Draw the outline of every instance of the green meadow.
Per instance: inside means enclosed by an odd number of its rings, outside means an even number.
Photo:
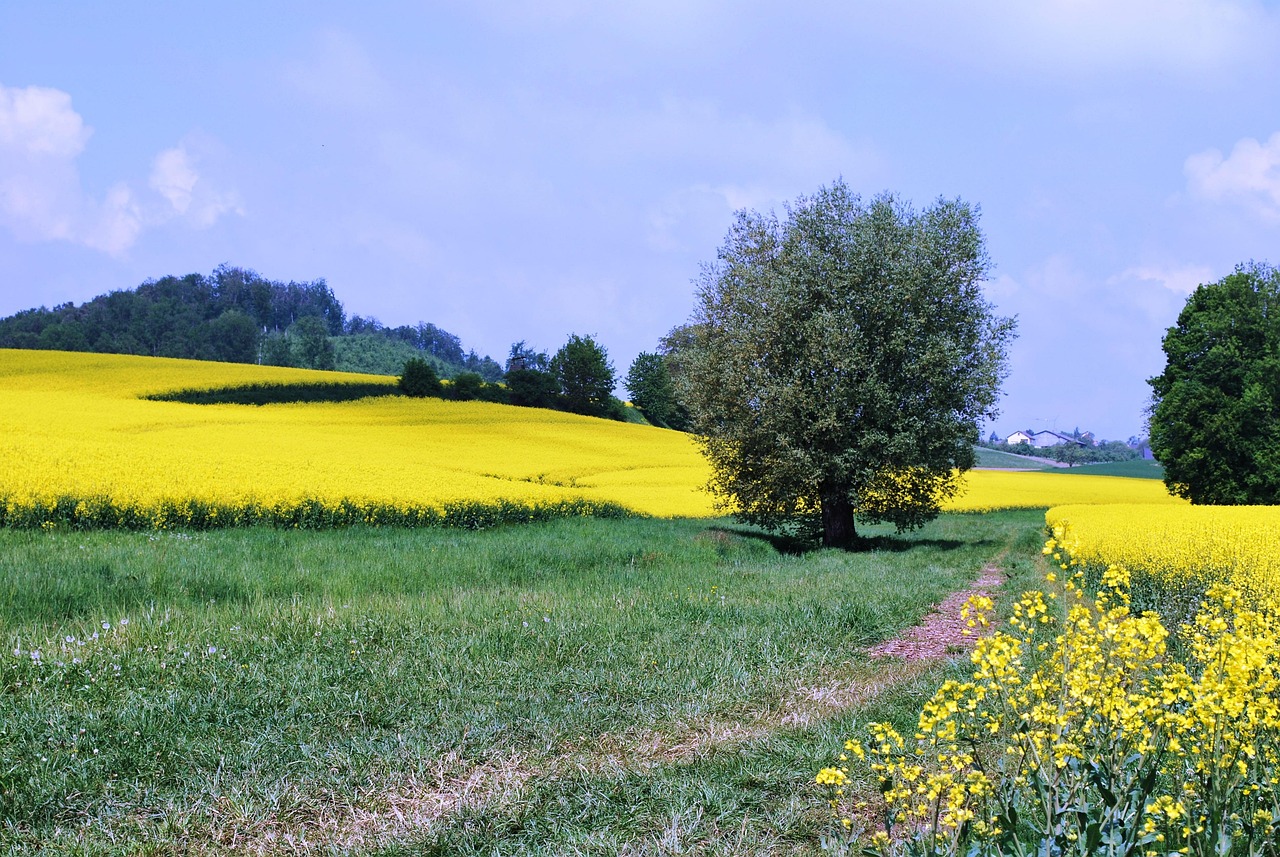
[[[571,519],[481,531],[382,529],[312,532],[259,529],[182,533],[0,531],[0,848],[10,854],[480,854],[814,853],[831,818],[813,779],[859,722],[883,718],[909,725],[942,676],[963,669],[955,662],[914,663],[867,657],[867,648],[915,624],[931,607],[996,561],[1010,577],[1006,592],[1031,584],[1043,528],[1042,512],[944,516],[911,535],[873,528],[866,552],[810,551],[729,522]]]

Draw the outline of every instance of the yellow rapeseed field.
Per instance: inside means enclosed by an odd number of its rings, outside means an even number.
[[[1055,472],[977,470],[967,473],[967,489],[947,507],[955,511],[986,511],[1005,508],[1040,508],[1064,504],[1091,503],[1106,503],[1155,504],[1185,506],[1186,501],[1170,496],[1161,480],[1110,476],[1080,475]]]
[[[706,480],[705,465],[688,437],[676,432],[537,409],[522,409],[485,403],[387,397],[348,402],[254,406],[190,404],[141,400],[142,395],[184,388],[211,388],[266,381],[390,381],[385,377],[129,356],[0,350],[0,494],[14,503],[64,496],[103,497],[144,509],[164,501],[192,500],[219,504],[353,501],[386,506],[439,506],[446,503],[506,501],[536,505],[574,499],[618,503],[645,514],[703,516],[711,513],[709,498],[698,489]]]
[[[1227,583],[1280,606],[1280,506],[1246,506],[1224,507],[1182,505],[1161,507],[1122,504],[1118,505],[1067,505],[1050,508],[1045,517],[1054,534],[1055,544],[1078,562],[1099,565],[1116,564],[1135,572],[1142,572],[1175,586],[1188,585],[1201,590],[1216,582]]]
[[[134,525],[150,517],[155,526],[222,523],[239,508],[260,510],[242,520],[296,520],[301,507],[318,520],[343,503],[345,518],[416,521],[414,510],[440,509],[450,504],[514,504],[531,507],[570,503],[615,504],[644,515],[701,517],[716,514],[711,497],[702,490],[710,473],[693,440],[682,433],[538,409],[391,396],[350,402],[266,405],[202,405],[144,400],[141,396],[183,389],[208,389],[257,383],[392,382],[387,377],[146,357],[0,349],[0,495],[12,523],[22,510],[73,503],[55,518],[83,518],[97,506],[128,510]],[[1085,502],[1174,503],[1155,480],[978,471],[969,475],[967,490],[950,507],[966,511]]]

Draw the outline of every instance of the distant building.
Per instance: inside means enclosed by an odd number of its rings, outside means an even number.
[[[1073,444],[1084,447],[1084,442],[1070,436],[1047,430],[1036,431],[1028,430],[1026,431],[1016,431],[1006,438],[1006,443],[1012,445],[1024,443],[1036,448],[1046,448],[1064,444]]]

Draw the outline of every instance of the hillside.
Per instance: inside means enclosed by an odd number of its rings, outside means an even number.
[[[1055,466],[1053,462],[1049,459],[1018,455],[979,446],[974,446],[978,468],[991,469],[1024,470],[1033,471]]]
[[[115,355],[0,349],[0,497],[94,497],[151,510],[189,501],[226,511],[250,505],[286,508],[313,501],[331,509],[347,501],[386,511],[437,510],[456,503],[544,505],[569,501],[618,505],[653,516],[704,516],[712,513],[709,498],[698,489],[707,479],[706,466],[689,436],[674,431],[535,408],[390,395],[345,402],[251,406],[225,404],[199,405],[139,398],[168,391],[277,383],[387,383],[386,377],[287,368]]]
[[[1163,467],[1157,462],[1149,460],[1132,460],[1134,461],[1108,462],[1089,464],[1082,464],[1062,470],[1065,475],[1095,475],[1162,480],[1164,476]]]
[[[386,327],[375,319],[350,316],[324,279],[300,283],[268,280],[253,271],[223,265],[207,276],[199,274],[150,280],[133,289],[112,291],[79,305],[69,304],[29,309],[0,320],[0,348],[107,353],[286,366],[391,375],[399,373],[409,356],[431,361],[440,377],[451,378],[464,371],[476,372],[489,382],[501,379],[502,367],[491,358],[465,350],[458,337],[429,323]]]
[[[0,508],[7,508],[11,524],[53,518],[85,526],[215,526],[269,522],[300,526],[330,526],[357,523],[438,523],[445,510],[465,507],[467,515],[498,509],[511,514],[558,505],[588,513],[613,507],[666,518],[716,515],[711,497],[702,490],[710,474],[693,438],[680,432],[535,408],[385,395],[351,401],[262,405],[199,404],[141,399],[161,392],[264,384],[355,383],[389,385],[385,377],[239,364],[45,351],[0,350]],[[975,471],[949,509],[1033,508],[1075,502],[1173,503],[1158,482],[1101,476]]]

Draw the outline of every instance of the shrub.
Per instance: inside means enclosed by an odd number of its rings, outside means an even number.
[[[395,395],[396,388],[389,383],[361,382],[272,383],[263,382],[228,387],[184,389],[146,395],[141,398],[152,401],[167,401],[201,405],[220,404],[258,405],[294,403],[344,402],[367,398]]]
[[[510,403],[519,406],[555,409],[559,407],[559,382],[550,372],[527,368],[513,368],[507,372],[506,383],[510,396]]]
[[[452,379],[449,391],[449,398],[459,401],[468,401],[482,399],[485,383],[481,375],[474,372],[462,372]]]
[[[403,371],[399,378],[399,388],[405,395],[413,397],[441,397],[443,393],[443,386],[433,366],[425,360],[420,358],[411,358],[405,362]]]

